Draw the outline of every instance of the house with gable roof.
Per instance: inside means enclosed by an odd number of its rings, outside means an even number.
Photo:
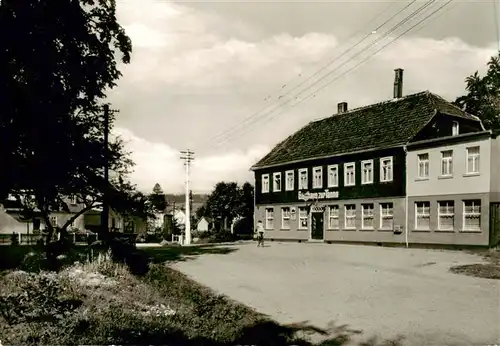
[[[445,232],[440,231],[437,216],[427,218],[428,227],[424,230],[416,226],[417,213],[437,214],[439,210],[429,210],[429,203],[417,204],[428,198],[419,193],[416,178],[416,150],[438,146],[443,142],[463,143],[456,138],[483,138],[500,153],[496,138],[490,132],[485,130],[479,118],[463,111],[441,97],[428,91],[403,96],[403,69],[395,69],[394,99],[348,111],[346,102],[338,103],[338,113],[320,120],[311,122],[274,147],[271,151],[251,167],[255,175],[255,222],[262,221],[266,230],[266,238],[273,240],[319,241],[334,242],[404,243],[488,245],[491,232],[496,233],[497,224],[490,223],[491,214],[484,212],[482,226],[476,226],[474,236],[468,236],[461,224],[457,223]],[[487,157],[491,162],[485,169],[488,173],[486,186],[494,186],[500,177],[499,158],[493,156],[489,150]],[[453,189],[456,183],[432,198],[432,208],[438,208],[438,199],[455,194],[455,199],[471,210],[470,202],[465,201],[467,196],[458,196]],[[499,202],[500,190],[495,194],[488,188],[478,201],[484,210],[489,210],[491,202]],[[432,167],[440,167],[442,162],[438,160]],[[464,219],[464,215],[457,213],[456,219]],[[454,212],[466,213],[465,207]],[[425,191],[432,191],[432,186],[425,186]],[[476,204],[478,196],[472,196]]]

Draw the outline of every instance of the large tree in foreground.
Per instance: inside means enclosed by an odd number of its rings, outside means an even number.
[[[500,55],[492,56],[487,65],[488,69],[485,76],[480,76],[477,71],[472,75],[465,79],[466,87],[466,95],[459,97],[454,103],[468,113],[478,116],[482,121],[486,129],[492,130],[496,133],[500,132]]]
[[[101,205],[105,196],[113,209],[123,213],[148,213],[144,208],[146,198],[125,180],[133,165],[119,138],[111,138],[106,148],[103,141],[105,129],[103,108],[107,91],[114,87],[120,75],[117,64],[119,58],[124,63],[129,63],[132,48],[130,40],[116,19],[116,4],[114,0],[67,0],[61,1],[39,0],[1,0],[0,5],[0,29],[3,34],[0,43],[0,197],[10,193],[22,201],[27,213],[36,212],[41,214],[50,233],[55,232],[49,220],[50,212],[57,210],[68,210],[66,196],[74,196],[86,206],[81,212]],[[108,164],[111,178],[107,181],[104,177],[104,163]],[[116,112],[111,112],[109,118],[109,129],[113,127]],[[71,219],[63,228],[71,224]]]

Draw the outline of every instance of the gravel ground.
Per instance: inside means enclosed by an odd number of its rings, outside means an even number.
[[[363,330],[363,337],[375,336],[391,338],[401,335],[405,337],[404,345],[477,345],[500,344],[500,281],[469,277],[448,272],[450,266],[485,262],[478,256],[453,251],[389,248],[347,245],[280,243],[271,243],[262,248],[247,244],[235,246],[238,250],[226,255],[204,255],[192,260],[177,263],[173,266],[200,282],[268,315],[282,323],[307,321],[324,328],[331,320],[338,324],[348,324],[351,328]]]

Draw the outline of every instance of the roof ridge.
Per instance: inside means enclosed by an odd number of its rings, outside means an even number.
[[[454,108],[459,111],[462,112],[467,115],[473,117],[479,121],[481,120],[478,116],[471,114],[465,111],[459,107],[454,104],[454,103],[447,100],[441,96],[435,93],[430,92],[430,96],[431,95],[435,98],[437,98],[447,103]],[[430,101],[434,103],[432,100]]]
[[[408,98],[418,96],[422,94],[429,94],[430,92],[429,90],[425,90],[415,93],[406,95],[400,98],[395,99],[395,98],[390,99],[378,102],[371,104],[358,107],[351,109],[345,112],[339,113],[335,113],[332,115],[316,120],[312,120],[309,124],[324,120],[333,117],[337,117],[351,114],[365,109],[383,105],[396,102],[403,101]]]

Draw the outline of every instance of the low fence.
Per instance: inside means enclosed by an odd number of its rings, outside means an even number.
[[[46,243],[46,235],[40,234],[34,234],[14,233],[14,236],[17,237],[18,243],[21,245],[25,245],[36,244],[42,238]],[[73,243],[78,244],[85,244],[92,243],[98,240],[98,234],[73,233],[69,234],[69,238]],[[12,243],[13,234],[0,234],[0,244],[4,244],[6,245]]]

